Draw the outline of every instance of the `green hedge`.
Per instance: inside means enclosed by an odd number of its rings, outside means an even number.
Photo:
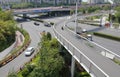
[[[52,25],[54,25],[54,23],[52,22],[49,23]]]
[[[120,41],[120,37],[118,37],[106,34],[96,32],[92,33],[97,36],[103,37],[106,38],[117,41]]]
[[[40,19],[33,18],[27,17],[24,18],[28,19],[40,22],[45,22]]]

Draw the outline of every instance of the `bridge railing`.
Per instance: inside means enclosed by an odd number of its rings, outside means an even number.
[[[90,43],[96,48],[100,49],[102,51],[97,51],[100,53],[104,56],[109,58],[113,60],[113,59],[116,60],[120,61],[120,56],[112,51],[111,51],[108,49],[98,44],[86,39],[86,38],[83,37],[79,35],[81,38],[85,39]],[[77,15],[79,16],[78,19],[81,19],[87,17],[96,16],[100,15],[109,14],[111,12],[109,11],[102,11],[104,12],[95,13],[91,14],[93,13],[89,14],[81,15]],[[71,21],[75,20],[75,16],[74,15],[71,17],[72,18],[67,21],[66,22],[65,24],[69,23]],[[114,13],[113,11],[112,13]]]
[[[53,29],[55,36],[57,39],[68,51],[81,65],[81,67],[82,65],[84,69],[93,77],[110,77],[102,70],[92,61],[84,54],[80,51],[82,50],[80,50],[73,45],[72,43],[67,40],[58,32],[57,31],[55,28],[57,26],[54,26]]]

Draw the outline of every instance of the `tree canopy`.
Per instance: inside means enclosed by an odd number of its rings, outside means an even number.
[[[51,38],[47,36],[51,36],[50,33],[47,33],[47,34],[43,36],[41,43],[40,55],[39,53],[40,57],[40,59],[38,63],[38,67],[36,67],[30,75],[30,77],[60,77],[60,74],[59,74],[61,70],[63,67],[64,62],[63,58],[59,55],[59,42],[55,39],[49,39]]]
[[[15,21],[13,20],[13,16],[11,11],[2,11],[1,9],[0,14],[0,51],[1,51],[10,45],[15,39],[15,30],[16,32]]]
[[[51,38],[51,35],[49,32],[45,33],[44,33],[41,40],[40,45],[39,43],[40,49],[38,53],[36,58],[38,58],[38,59],[35,64],[37,65],[32,65],[30,64],[25,66],[25,67],[22,72],[22,77],[61,77],[61,73],[60,75],[62,68],[63,70],[64,62],[64,61],[62,57],[60,56],[59,51],[59,41],[58,43],[57,39],[53,38]]]
[[[118,12],[115,13],[118,23],[120,23],[120,6],[119,6],[114,9]]]

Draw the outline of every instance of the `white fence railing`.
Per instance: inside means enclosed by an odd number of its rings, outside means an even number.
[[[55,36],[60,43],[64,46],[75,59],[80,63],[89,74],[93,77],[109,77],[103,70],[98,67],[100,66],[98,66],[92,61],[84,54],[81,52],[82,51],[77,48],[70,42],[66,39],[58,32],[57,31],[55,28],[55,27],[54,25],[53,29]]]

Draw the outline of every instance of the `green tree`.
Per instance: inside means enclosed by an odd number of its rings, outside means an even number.
[[[51,40],[52,38],[51,34],[49,33],[51,32],[47,32],[47,36],[48,40]]]
[[[117,16],[118,23],[120,24],[120,12],[116,14]]]
[[[15,34],[16,28],[15,24],[16,24],[14,20],[13,21],[13,16],[11,11],[0,11],[0,51],[4,50],[5,48],[12,44],[15,40]]]
[[[70,11],[70,15],[74,14],[75,12],[76,11],[72,10]]]
[[[0,11],[2,11],[2,8],[0,6]]]
[[[8,74],[8,77],[18,77],[16,72],[12,72]]]
[[[119,6],[114,9],[117,11],[116,14],[115,14],[119,24],[120,24],[120,6]]]
[[[14,20],[13,19],[12,11],[0,11],[0,20],[6,21],[10,20]]]
[[[59,54],[59,45],[58,44],[59,42],[55,39],[50,40],[48,39],[49,37],[48,38],[46,33],[42,38],[40,51],[39,56],[40,54],[40,59],[38,63],[38,65],[33,71],[30,75],[30,77],[60,77],[60,74],[59,74],[61,70],[63,67],[64,62],[63,59]]]

